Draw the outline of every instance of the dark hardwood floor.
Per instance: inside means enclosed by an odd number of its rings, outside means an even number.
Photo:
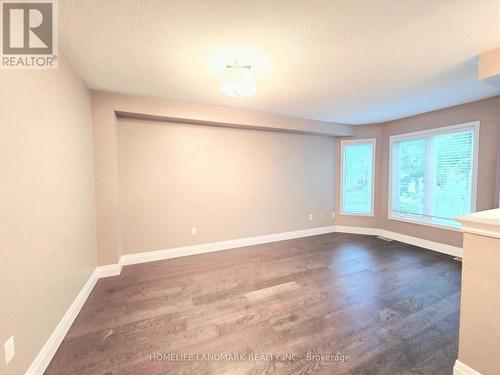
[[[449,256],[397,242],[388,242],[369,236],[342,234],[329,234],[275,243],[124,267],[121,276],[100,279],[46,371],[49,375],[88,374],[311,374],[450,374],[457,355],[461,265]],[[225,361],[218,361],[217,355],[226,356]]]

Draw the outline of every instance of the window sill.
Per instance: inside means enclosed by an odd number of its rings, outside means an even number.
[[[349,216],[366,217],[374,217],[374,213],[366,213],[368,214],[360,213],[352,213],[340,212],[339,215],[342,216]]]
[[[462,231],[460,226],[456,227],[449,226],[443,225],[417,220],[406,218],[402,218],[393,216],[389,216],[388,219],[394,221],[399,221],[414,224],[432,227],[440,229],[453,231],[457,232],[461,232]]]

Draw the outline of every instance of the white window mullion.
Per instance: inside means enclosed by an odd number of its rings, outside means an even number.
[[[399,160],[400,156],[399,147],[399,142],[391,149],[392,155],[392,170],[393,172],[391,176],[392,185],[390,188],[392,189],[391,193],[391,202],[389,202],[391,209],[390,215],[395,214],[399,215],[400,206],[399,205],[400,180],[399,169]]]
[[[436,164],[434,148],[434,137],[426,137],[425,160],[424,187],[424,220],[431,222],[434,210],[433,208],[434,202],[435,183]]]

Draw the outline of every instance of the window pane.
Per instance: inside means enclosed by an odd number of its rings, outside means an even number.
[[[391,142],[391,177],[392,185],[391,216],[395,218],[405,218],[427,223],[448,226],[458,226],[458,222],[453,218],[459,215],[470,213],[472,208],[474,173],[474,141],[476,136],[476,129],[471,127],[465,129],[445,132],[441,129],[433,133],[429,133],[418,138],[409,138]]]
[[[343,150],[344,150],[343,161],[343,184],[342,211],[346,213],[363,214],[370,214],[372,211],[372,195],[373,143],[360,143],[358,144],[345,144]]]
[[[424,214],[424,186],[425,164],[425,159],[426,139],[413,139],[415,140],[402,141],[398,143],[398,155],[396,176],[393,175],[393,179],[398,185],[397,193],[395,197],[396,202],[393,203],[393,211],[399,211],[400,216],[420,216]]]
[[[458,215],[469,213],[471,209],[472,187],[473,146],[474,136],[473,130],[462,131],[434,136],[434,162],[433,168],[435,172],[433,194],[432,200],[433,206],[430,214],[438,220],[446,219],[451,219]],[[443,220],[449,224],[449,220]]]

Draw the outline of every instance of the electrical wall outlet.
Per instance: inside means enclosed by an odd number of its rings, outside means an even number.
[[[335,218],[335,212],[332,211],[332,213],[331,217],[334,218]]]
[[[322,211],[320,214],[320,219],[324,219],[324,214]]]
[[[15,355],[15,351],[14,336],[12,336],[4,343],[5,363],[7,364],[12,360]]]
[[[197,227],[192,227],[192,231],[191,229],[192,235],[197,235]]]
[[[309,217],[309,221],[312,221],[313,219],[313,215],[311,214],[310,213],[308,219]]]

